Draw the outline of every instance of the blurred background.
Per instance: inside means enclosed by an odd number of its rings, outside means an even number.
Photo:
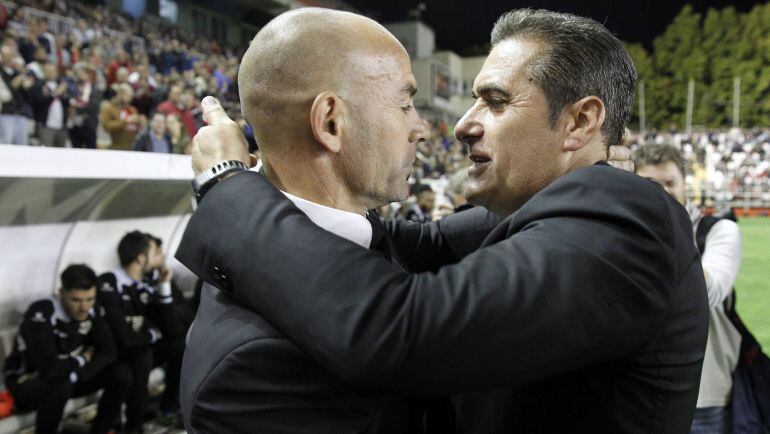
[[[741,315],[765,348],[770,347],[770,25],[770,3],[742,1],[653,1],[637,2],[503,1],[245,0],[144,0],[78,1],[70,0],[0,1],[0,259],[0,362],[9,351],[22,314],[31,301],[51,294],[67,264],[84,261],[99,273],[117,266],[116,244],[125,233],[138,228],[163,239],[176,285],[189,297],[194,293],[195,277],[172,258],[192,208],[189,195],[191,139],[203,124],[198,104],[203,96],[214,95],[241,126],[255,153],[259,148],[239,110],[237,75],[240,57],[257,31],[276,15],[297,7],[318,6],[362,13],[383,23],[402,43],[410,55],[419,90],[414,103],[433,133],[430,139],[419,145],[413,173],[413,194],[408,200],[381,208],[381,216],[426,222],[467,207],[462,194],[467,178],[467,147],[453,138],[453,125],[473,103],[470,90],[489,50],[489,33],[497,16],[515,7],[538,7],[596,18],[625,42],[640,74],[628,145],[633,150],[653,143],[676,146],[684,159],[688,200],[705,215],[730,213],[737,220],[743,237],[743,259],[736,283]],[[30,424],[29,419],[0,420],[0,432],[15,432]]]

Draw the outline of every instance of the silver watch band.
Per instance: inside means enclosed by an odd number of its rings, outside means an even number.
[[[205,193],[225,176],[231,173],[248,170],[247,165],[238,160],[228,160],[217,163],[198,175],[191,181],[193,194],[199,204]]]

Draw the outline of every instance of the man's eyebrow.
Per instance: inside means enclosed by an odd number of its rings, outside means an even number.
[[[410,97],[412,97],[417,93],[417,89],[415,85],[414,85],[410,83],[402,87],[400,91],[403,93],[407,93]]]
[[[506,98],[511,98],[509,91],[499,85],[492,83],[484,83],[479,85],[477,89],[473,90],[474,97],[477,97],[481,95],[486,95],[494,93],[499,94]]]

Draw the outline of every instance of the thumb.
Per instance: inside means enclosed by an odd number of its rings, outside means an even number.
[[[221,125],[229,122],[233,122],[227,115],[217,99],[211,96],[206,96],[201,103],[201,108],[204,121],[209,125]]]

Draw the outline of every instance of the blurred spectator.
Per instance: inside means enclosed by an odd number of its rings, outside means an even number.
[[[54,42],[54,38],[47,30],[47,23],[41,19],[34,19],[30,21],[28,30],[23,32],[18,41],[18,49],[25,62],[29,63],[37,59],[37,50],[42,47],[46,59],[42,59],[43,61],[47,59],[48,54],[51,53]]]
[[[128,75],[132,69],[132,65],[129,59],[128,53],[121,47],[117,49],[114,60],[107,65],[107,85],[110,86],[116,82],[121,82],[117,75],[119,68],[125,68],[125,77],[122,81],[127,83]]]
[[[408,206],[404,215],[406,220],[422,223],[430,222],[432,219],[432,214],[435,203],[435,194],[430,186],[422,184],[416,184],[413,189],[414,194],[417,202]]]
[[[157,111],[152,117],[150,121],[148,130],[138,137],[134,145],[134,150],[144,152],[171,153],[172,149],[171,140],[166,131],[166,116]]]
[[[39,434],[52,434],[57,432],[66,403],[70,398],[87,395],[103,389],[90,433],[107,433],[120,415],[121,406],[132,381],[131,373],[126,367],[114,364],[116,353],[114,341],[104,317],[104,310],[96,303],[97,281],[95,273],[86,265],[70,265],[61,273],[61,285],[57,296],[32,303],[23,318],[12,352],[6,361],[4,371],[6,386],[14,398],[16,407],[22,411],[37,410],[35,426],[35,432]]]
[[[130,85],[128,79],[130,75],[129,70],[125,67],[119,67],[116,71],[113,78],[113,84],[109,85],[105,94],[106,99],[111,99],[115,96],[116,91],[121,85],[126,84]]]
[[[48,61],[48,55],[44,48],[39,46],[35,48],[32,61],[27,64],[27,70],[35,75],[36,79],[44,79],[43,65]]]
[[[0,110],[0,143],[7,144],[28,145],[28,122],[32,115],[32,111],[28,101],[28,92],[34,83],[34,78],[26,73],[23,66],[23,62],[19,57],[14,45],[9,43],[3,43],[0,48],[1,64],[0,73],[4,86],[9,89],[11,96],[10,100],[4,101]]]
[[[181,120],[189,136],[193,137],[197,133],[199,126],[203,121],[199,106],[199,100],[196,96],[194,89],[190,87],[184,90],[181,96],[181,102],[180,106],[181,112]]]
[[[138,113],[135,107],[130,104],[133,98],[133,91],[130,85],[126,84],[118,85],[115,97],[102,105],[100,113],[100,119],[105,130],[111,135],[112,141],[112,149],[123,150],[131,150],[136,136],[146,123],[146,118]]]
[[[0,31],[5,31],[8,26],[9,17],[7,8],[6,8],[4,4],[0,3]]]
[[[147,116],[151,114],[154,107],[154,88],[151,86],[148,78],[144,76],[139,76],[136,82],[133,86],[135,87],[135,95],[132,103],[137,109],[140,114]]]
[[[178,116],[182,122],[187,133],[190,137],[194,136],[197,131],[197,126],[194,109],[197,107],[197,100],[193,89],[183,89],[181,85],[177,84],[172,84],[169,89],[168,98],[157,106],[156,111],[167,115],[174,114]]]
[[[72,31],[73,41],[77,46],[82,46],[86,44],[90,44],[96,36],[96,32],[92,29],[88,27],[86,20],[81,18],[77,22],[75,27]]]
[[[102,92],[94,83],[94,70],[86,64],[81,63],[75,66],[76,86],[77,91],[70,101],[70,139],[73,148],[82,148],[95,149],[96,145],[96,131],[99,119],[99,107],[102,100]]]
[[[45,146],[64,147],[68,138],[67,123],[70,96],[68,83],[64,80],[60,79],[57,67],[52,63],[45,63],[43,67],[44,79],[36,81],[29,91],[29,99],[32,106],[41,144]]]
[[[190,146],[192,139],[187,133],[178,114],[170,114],[166,116],[166,126],[168,135],[172,148],[173,153],[180,154],[190,154]]]
[[[474,206],[468,203],[464,195],[469,179],[467,170],[459,170],[450,177],[446,192],[449,194],[453,204],[455,212],[459,212],[473,207]]]
[[[66,35],[59,34],[54,37],[55,45],[53,51],[49,57],[49,62],[54,63],[60,73],[63,73],[65,69],[72,65],[72,55],[68,46]]]

